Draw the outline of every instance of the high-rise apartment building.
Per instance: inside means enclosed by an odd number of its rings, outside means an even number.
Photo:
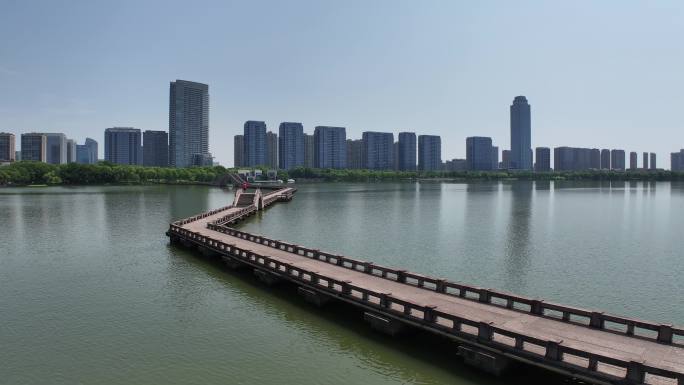
[[[632,170],[637,170],[637,164],[638,156],[636,152],[632,151],[631,153],[630,151],[629,162],[629,169]]]
[[[656,154],[654,153],[650,153],[650,168],[651,170],[655,170],[657,169],[656,158]]]
[[[581,171],[597,168],[598,149],[580,148],[563,146],[554,148],[554,171]]]
[[[89,162],[90,164],[94,164],[98,162],[98,142],[91,138],[86,138],[85,141],[85,146],[87,146],[89,150]]]
[[[10,133],[0,133],[0,162],[12,162],[16,160],[16,142],[15,135]]]
[[[596,170],[600,170],[601,168],[601,151],[598,149],[594,148],[590,150],[590,168]]]
[[[547,172],[551,171],[551,155],[550,148],[546,147],[537,147],[535,150],[535,168],[534,168],[536,172]]]
[[[115,127],[105,129],[105,160],[115,164],[136,165],[142,165],[143,159],[143,155],[141,143],[141,130],[129,127]]]
[[[47,163],[54,164],[67,164],[67,139],[65,134],[61,133],[45,133],[47,140]]]
[[[41,133],[28,133],[21,135],[21,159],[27,161],[32,161],[47,162],[47,137]]]
[[[609,149],[602,149],[600,154],[601,164],[601,169],[604,170],[610,170],[611,168],[611,153]]]
[[[147,130],[143,132],[143,163],[145,166],[164,167],[169,167],[169,160],[168,156],[169,152],[168,139],[168,133],[164,131]]]
[[[492,170],[492,158],[491,154],[492,148],[492,139],[489,137],[468,137],[466,140],[466,158],[469,170],[478,171],[487,171]]]
[[[266,165],[271,169],[278,169],[278,136],[275,132],[268,131],[266,135]]]
[[[178,80],[170,83],[169,122],[169,164],[174,167],[188,167],[212,158],[209,152],[209,100],[208,85],[191,81]]]
[[[292,122],[283,122],[279,125],[278,148],[279,166],[281,169],[288,170],[304,166],[305,162],[305,141],[302,123]]]
[[[611,150],[611,170],[622,171],[626,170],[625,169],[625,151],[623,150],[618,149],[615,149]]]
[[[314,132],[314,165],[318,168],[324,168],[343,169],[347,167],[346,156],[346,131],[345,127],[317,126]]]
[[[412,132],[400,132],[398,135],[398,143],[397,147],[398,151],[396,155],[398,158],[398,169],[404,171],[415,171],[417,159],[416,158],[416,134]]]
[[[531,109],[525,96],[516,96],[510,108],[511,157],[510,162],[510,168],[520,170],[532,170],[531,122]]]
[[[304,167],[311,168],[315,167],[315,146],[314,135],[308,134],[304,134]]]
[[[497,146],[492,146],[491,154],[492,158],[492,169],[494,170],[498,170],[499,166],[499,147]]]
[[[647,152],[643,152],[642,157],[642,167],[644,170],[648,170],[649,168],[649,153]]]
[[[418,135],[418,169],[422,171],[437,171],[442,170],[441,145],[441,137],[436,135]],[[490,155],[490,163],[491,161],[491,153]]]
[[[356,140],[346,139],[347,157],[347,169],[362,169],[364,164],[363,159],[364,148],[364,144],[363,140]]]
[[[74,140],[72,139],[67,139],[66,143],[67,155],[67,163],[75,163],[76,161],[76,144]]]
[[[499,169],[500,168],[504,170],[506,170],[510,169],[510,150],[502,150],[502,155]]]
[[[234,135],[234,167],[240,167],[244,165],[244,135]]]
[[[399,146],[398,141],[395,141],[393,144],[393,170],[399,170]]]
[[[85,145],[81,145],[77,144],[76,147],[76,163],[81,164],[90,164],[90,159],[89,148]]]
[[[244,162],[243,166],[253,167],[266,165],[267,161],[266,132],[266,124],[262,121],[246,121],[244,125]]]
[[[389,170],[393,169],[394,161],[394,157],[393,153],[394,147],[394,137],[392,133],[374,132],[365,132],[362,134],[363,148],[363,168],[374,170]]]
[[[680,172],[684,171],[684,149],[682,149],[678,152],[675,152],[671,153],[671,171]]]

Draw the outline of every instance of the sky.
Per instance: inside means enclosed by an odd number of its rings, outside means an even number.
[[[348,138],[360,138],[363,131],[401,132],[442,135],[442,160],[465,157],[466,136],[491,136],[501,150],[510,147],[509,107],[515,95],[525,95],[532,106],[532,145],[592,147],[657,152],[659,167],[669,168],[669,153],[684,148],[684,1],[432,1],[364,0],[126,1],[75,0],[61,1],[0,0],[0,130],[19,134],[32,131],[63,132],[81,144],[87,136],[101,142],[99,157],[103,157],[104,128],[127,125],[145,130],[168,130],[169,82],[180,78],[210,84],[210,150],[221,165],[233,164],[233,136],[241,133],[245,120],[263,120],[275,133],[281,121],[299,121],[310,134],[317,125],[346,126]]]

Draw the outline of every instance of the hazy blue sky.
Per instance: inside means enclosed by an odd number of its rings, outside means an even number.
[[[232,166],[232,136],[241,132],[245,119],[263,120],[275,132],[280,121],[301,121],[309,133],[317,125],[346,125],[348,137],[357,138],[366,130],[439,134],[443,139],[443,159],[465,156],[465,136],[490,135],[501,149],[509,147],[509,105],[515,95],[526,95],[532,106],[532,146],[582,146],[658,152],[659,166],[669,167],[669,153],[684,146],[684,2],[680,1],[319,1],[62,1],[0,0],[0,132],[61,131],[81,143],[87,135],[103,143],[103,129],[113,126],[132,126],[143,129],[168,129],[168,82],[179,78],[210,84],[210,149],[220,163]]]

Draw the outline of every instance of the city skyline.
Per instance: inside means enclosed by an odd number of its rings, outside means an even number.
[[[526,95],[534,107],[532,148],[564,146],[608,148],[655,152],[663,160],[684,144],[684,123],[678,113],[682,100],[684,53],[672,49],[672,37],[684,34],[684,26],[671,16],[684,11],[684,3],[644,7],[634,4],[553,4],[546,7],[502,2],[487,5],[439,3],[416,5],[392,2],[329,4],[214,4],[210,7],[192,7],[189,25],[201,28],[179,32],[174,25],[159,23],[174,14],[175,7],[152,2],[142,5],[124,1],[97,8],[86,3],[56,4],[9,3],[0,17],[0,31],[19,38],[0,41],[0,82],[10,91],[0,96],[0,130],[17,134],[32,132],[63,132],[80,143],[88,136],[103,144],[103,128],[128,125],[146,130],[166,130],[168,125],[168,81],[181,78],[211,85],[211,150],[220,164],[232,165],[232,140],[247,119],[260,119],[274,129],[282,121],[301,121],[308,132],[319,123],[347,127],[347,137],[360,137],[363,131],[432,133],[442,136],[443,159],[464,158],[463,138],[473,135],[491,136],[502,150],[510,148],[508,106],[515,95]],[[511,29],[527,37],[512,56],[509,38]],[[257,14],[263,27],[250,33],[250,44],[240,37]],[[123,31],[118,27],[129,20],[150,20]],[[299,23],[288,40],[276,32]],[[292,60],[285,62],[271,59],[288,53]],[[606,19],[616,20],[609,31],[602,21]],[[635,31],[645,20],[650,27]],[[583,27],[579,32],[575,27],[580,19]],[[247,63],[234,57],[251,57]],[[534,33],[544,27],[545,35]],[[127,55],[136,60],[119,60]],[[96,38],[97,46],[87,43]]]

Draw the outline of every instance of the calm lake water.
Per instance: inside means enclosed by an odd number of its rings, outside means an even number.
[[[557,383],[563,381],[540,372],[521,370],[499,380],[461,365],[452,346],[419,334],[400,341],[371,332],[354,310],[342,305],[313,309],[286,288],[264,288],[248,272],[234,273],[191,252],[170,246],[164,234],[170,221],[230,203],[233,193],[201,186],[98,187],[0,189],[0,384],[356,384],[498,384]],[[241,225],[243,230],[452,280],[650,320],[684,324],[684,183],[516,182],[473,183],[321,184],[302,185],[292,203],[278,204]]]

